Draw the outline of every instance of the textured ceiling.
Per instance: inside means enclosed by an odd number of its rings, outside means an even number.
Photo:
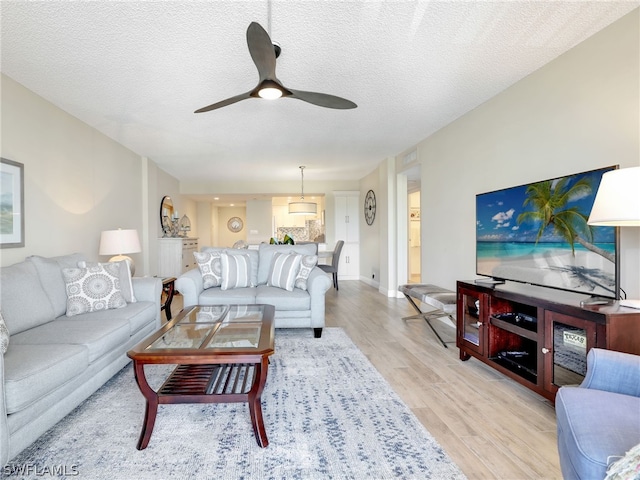
[[[1,72],[140,155],[148,157],[178,179],[188,181],[223,181],[240,178],[258,181],[299,179],[298,165],[306,165],[305,180],[359,179],[372,171],[384,158],[399,154],[637,7],[639,1],[391,1],[359,0],[265,1],[1,1]],[[246,30],[251,20],[260,23],[283,48],[277,63],[277,76],[287,87],[338,95],[359,104],[355,110],[332,110],[287,98],[274,101],[251,99],[209,113],[193,114],[195,109],[252,89],[259,79],[246,46]]]

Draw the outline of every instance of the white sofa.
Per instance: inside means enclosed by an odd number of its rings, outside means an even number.
[[[158,278],[134,278],[132,284],[135,303],[129,289],[129,300],[125,307],[66,316],[67,300],[66,284],[62,274],[62,268],[75,268],[84,257],[74,254],[55,258],[31,257],[20,263],[0,269],[0,309],[9,334],[8,349],[0,357],[0,461],[3,466],[80,404],[130,361],[126,354],[128,350],[160,327],[160,308],[162,281]]]
[[[175,288],[183,295],[185,307],[196,305],[237,304],[243,305],[252,304],[270,304],[275,306],[275,328],[313,328],[316,339],[320,337],[325,323],[325,293],[331,286],[331,278],[317,266],[312,269],[307,280],[307,290],[296,288],[291,291],[268,285],[268,278],[275,253],[294,253],[302,255],[315,255],[318,247],[314,244],[282,245],[260,244],[258,250],[244,249],[224,249],[209,247],[202,247],[201,252],[224,252],[233,255],[249,255],[251,262],[251,286],[224,290],[219,286],[205,289],[201,272],[197,267],[180,276],[175,283]]]

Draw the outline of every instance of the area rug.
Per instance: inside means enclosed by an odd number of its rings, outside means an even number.
[[[463,479],[463,474],[341,328],[325,328],[321,339],[314,339],[310,330],[276,330],[276,352],[272,357],[262,401],[269,446],[262,450],[255,441],[246,404],[179,405],[161,405],[149,446],[141,452],[136,449],[144,412],[144,400],[135,382],[131,365],[126,367],[96,393],[4,468],[5,473],[12,469],[19,478],[43,478],[55,473],[72,478],[123,480],[172,479]],[[152,384],[160,385],[168,371],[167,366],[156,367],[149,377]]]

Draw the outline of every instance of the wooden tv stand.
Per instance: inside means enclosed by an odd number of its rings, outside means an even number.
[[[579,302],[563,298],[562,292],[545,292],[539,296],[540,289],[532,296],[512,289],[505,285],[484,285],[470,281],[457,281],[457,327],[456,344],[460,351],[460,359],[464,361],[474,357],[550,400],[554,401],[558,388],[563,385],[580,384],[586,371],[586,353],[595,347],[631,353],[640,354],[640,310],[620,306],[618,302],[581,307]]]

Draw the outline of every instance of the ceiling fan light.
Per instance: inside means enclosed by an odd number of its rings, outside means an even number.
[[[266,87],[264,88],[263,88],[258,91],[258,95],[262,98],[271,100],[276,99],[282,97],[283,93],[280,89],[272,87]]]

